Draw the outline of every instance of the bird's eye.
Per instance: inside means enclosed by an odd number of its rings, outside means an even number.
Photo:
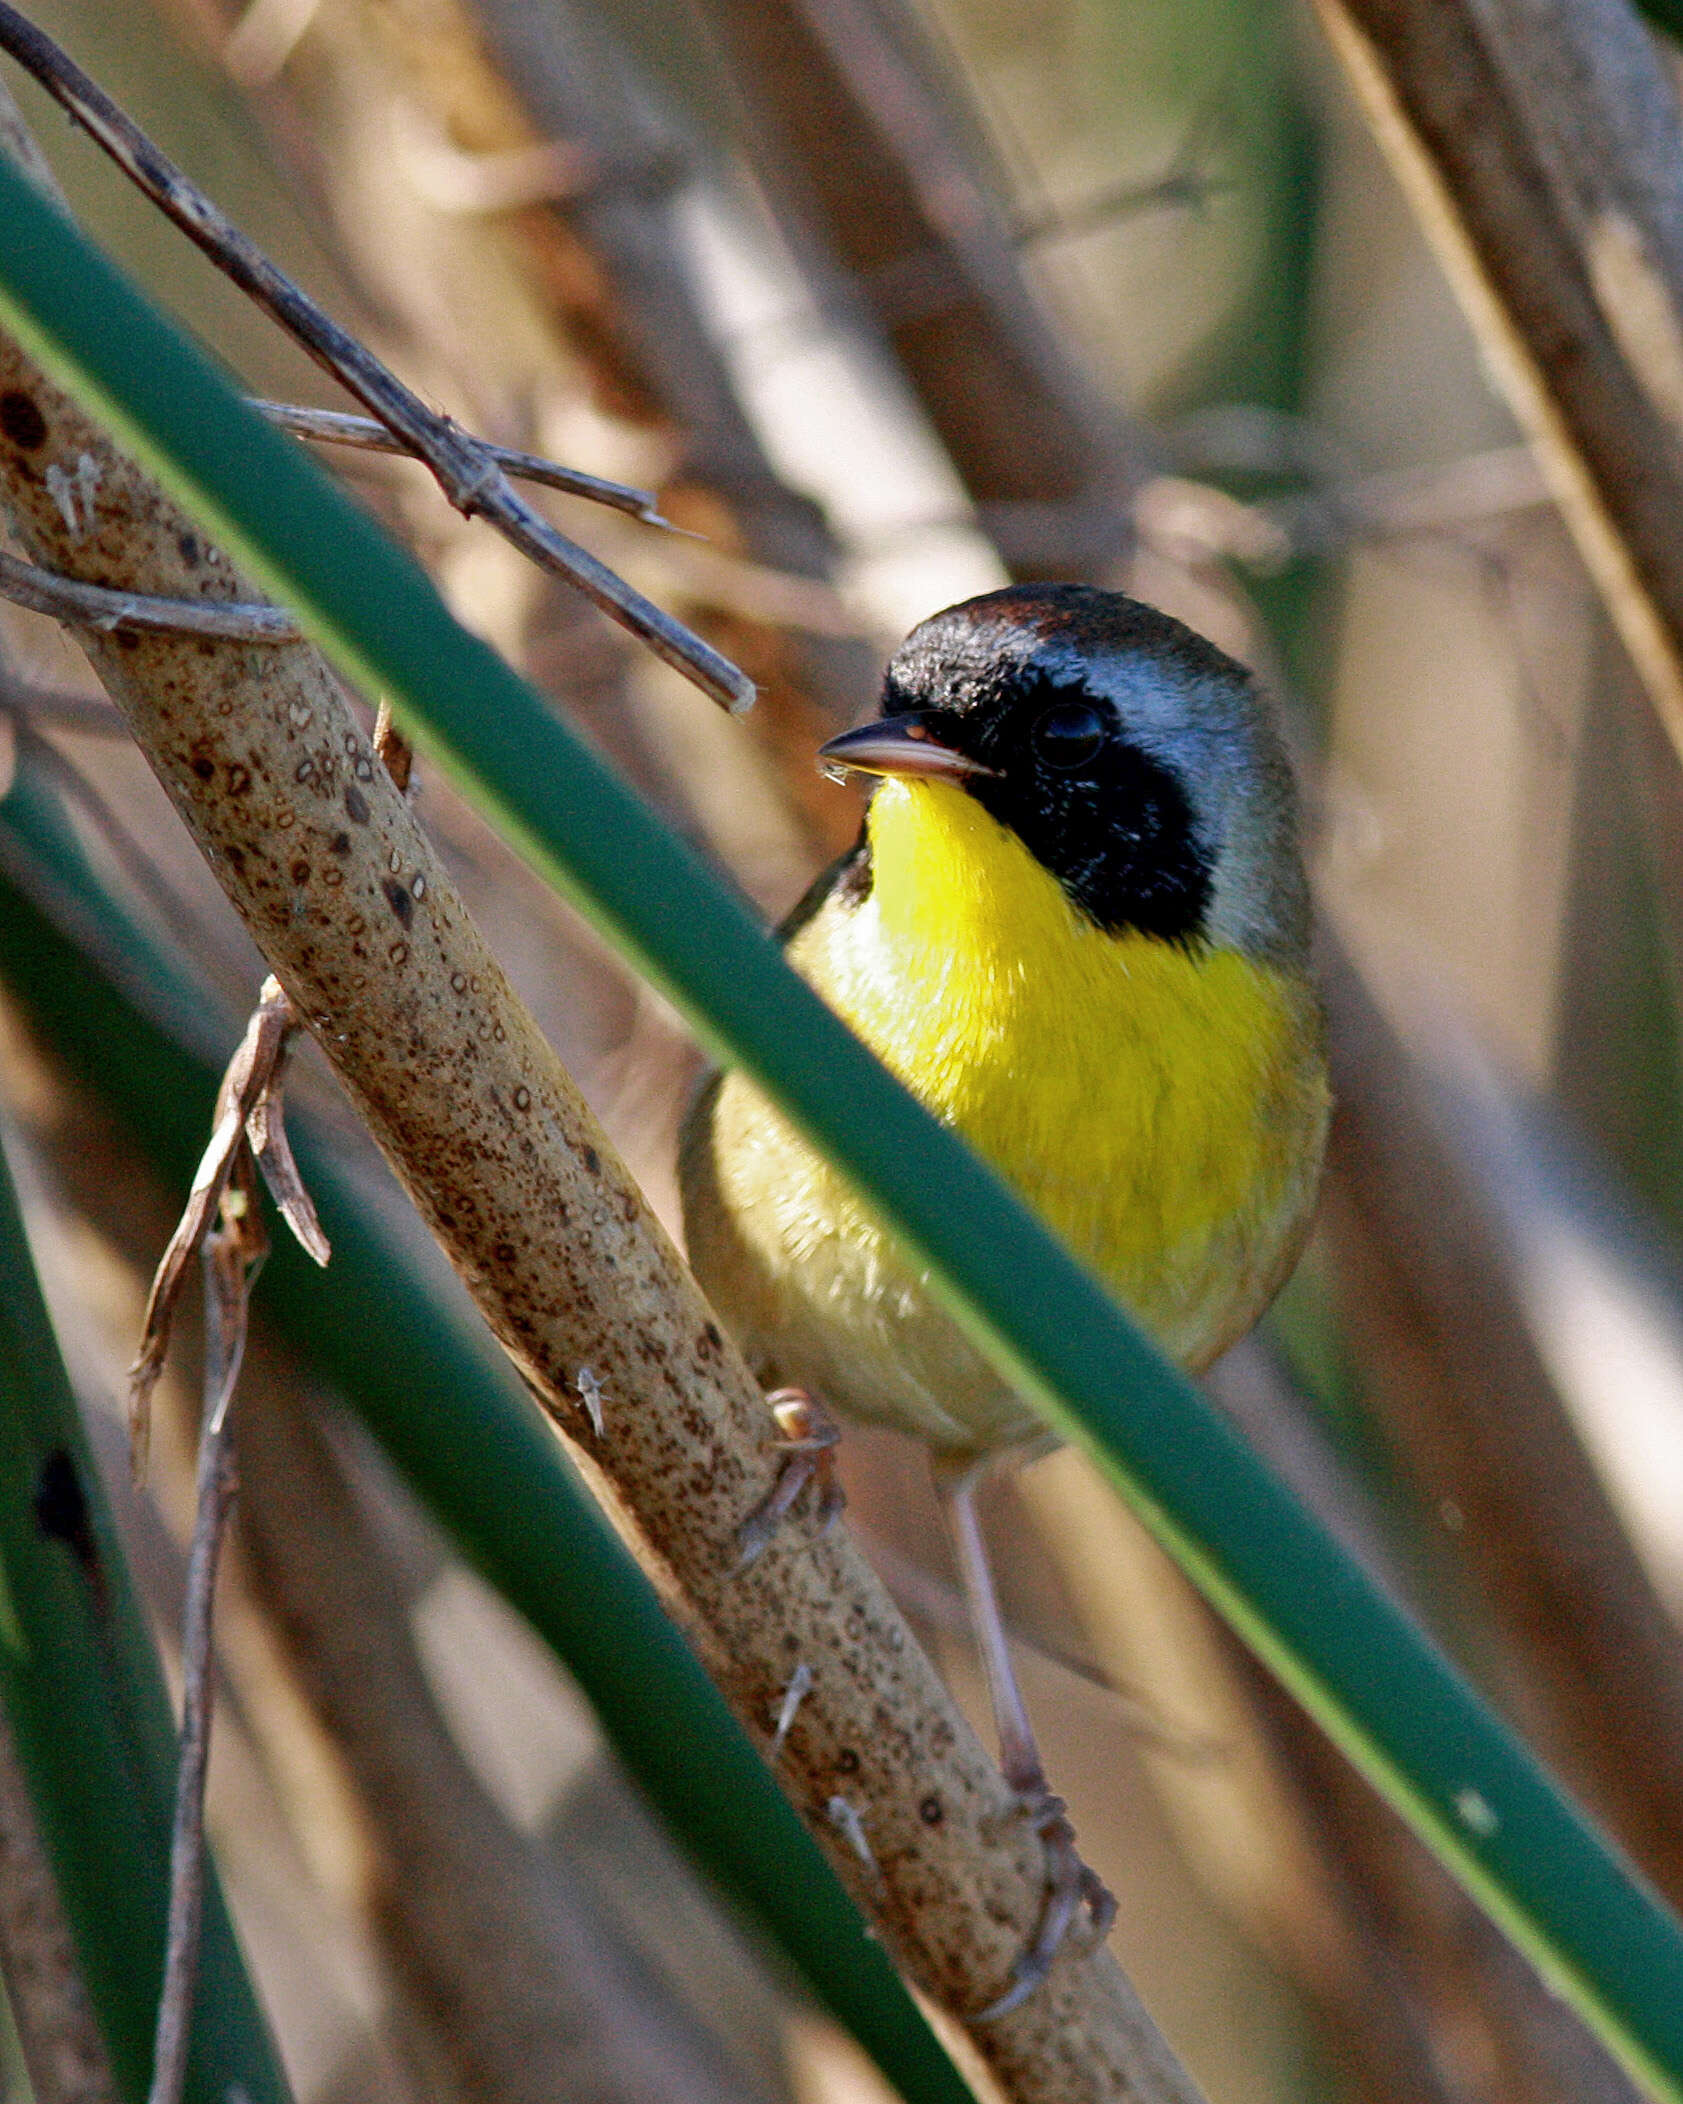
[[[1032,726],[1031,741],[1035,754],[1047,766],[1060,771],[1073,770],[1091,759],[1104,743],[1108,727],[1105,719],[1095,708],[1084,702],[1069,700],[1055,703],[1041,714]]]

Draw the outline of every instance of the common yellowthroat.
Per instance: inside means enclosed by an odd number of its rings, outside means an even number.
[[[1183,1367],[1198,1372],[1252,1327],[1295,1263],[1315,1202],[1329,1111],[1320,1011],[1309,968],[1309,909],[1290,770],[1266,708],[1243,667],[1171,617],[1117,594],[1074,585],[1023,585],[968,600],[921,623],[888,664],[879,718],[824,745],[826,762],[877,777],[859,844],[819,879],[782,930],[791,962],[923,1103],[991,1162]],[[733,1072],[706,1085],[684,1129],[680,1179],[695,1274],[763,1377],[928,1442],[954,1495],[955,1536],[995,1695],[1004,1767],[1047,1837],[1051,1895],[1040,1933],[995,2013],[1036,1985],[1082,1900],[1104,1909],[1044,1778],[1012,1676],[968,1495],[979,1461],[1042,1436],[1042,1422],[971,1343],[849,1186],[746,1080]]]

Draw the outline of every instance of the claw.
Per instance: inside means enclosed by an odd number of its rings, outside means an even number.
[[[743,1570],[762,1554],[809,1484],[817,1484],[817,1535],[819,1541],[831,1531],[845,1507],[845,1497],[834,1467],[834,1451],[840,1440],[840,1431],[805,1390],[789,1388],[772,1391],[766,1399],[778,1428],[774,1443],[786,1457],[770,1492],[738,1529],[735,1573]]]
[[[1081,1932],[1079,1948],[1087,1952],[1102,1942],[1115,1918],[1116,1902],[1109,1890],[1077,1853],[1074,1834],[1063,1801],[1044,1790],[1021,1797],[1022,1809],[1043,1842],[1046,1870],[1045,1903],[1032,1940],[1013,1963],[1007,1989],[971,2020],[980,2023],[992,2022],[1016,2009],[1044,1984],[1058,1955],[1086,1910],[1088,1922]]]

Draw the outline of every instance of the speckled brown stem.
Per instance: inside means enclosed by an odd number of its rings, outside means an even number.
[[[841,1532],[814,1548],[794,1525],[746,1572],[733,1571],[735,1530],[769,1491],[777,1465],[760,1393],[556,1058],[477,935],[442,864],[313,649],[89,631],[82,644],[251,933],[492,1326],[622,1522],[737,1712],[768,1751],[784,1690],[800,1664],[813,1676],[776,1762],[786,1787],[897,1959],[940,2005],[963,2015],[997,1998],[1041,1911],[1042,1857],[999,1776],[868,1566]],[[73,575],[130,589],[221,600],[257,596],[184,515],[10,343],[0,339],[0,487],[31,557]],[[1190,2104],[1197,2094],[1109,1957],[1068,1955],[1029,2003],[971,2036],[1011,2097],[1067,2104],[1102,2099]],[[72,525],[55,497],[56,467],[87,495]],[[599,1437],[580,1381],[587,1368],[603,1415]]]

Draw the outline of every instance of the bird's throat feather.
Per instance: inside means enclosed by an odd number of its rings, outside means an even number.
[[[1077,912],[1058,883],[1016,838],[955,784],[888,780],[875,792],[869,822],[874,881],[862,901],[831,900],[793,940],[790,957],[830,1003],[932,1110],[962,1133],[1074,1247],[1184,1353],[1199,1340],[1176,1334],[1175,1311],[1206,1300],[1193,1273],[1271,1257],[1269,1226],[1299,1212],[1297,1184],[1319,1149],[1304,1142],[1326,1114],[1306,985],[1236,951],[1101,931]]]

